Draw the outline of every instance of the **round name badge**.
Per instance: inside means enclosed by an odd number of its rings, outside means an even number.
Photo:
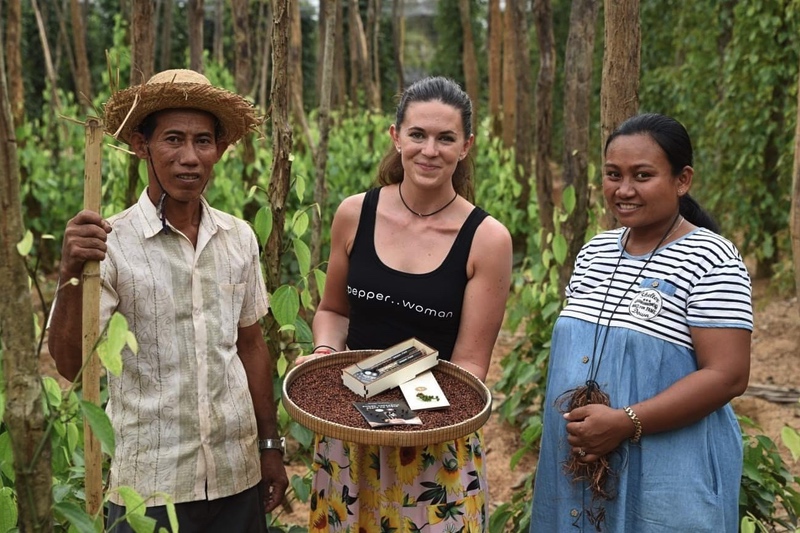
[[[659,291],[651,289],[647,289],[638,293],[632,300],[629,306],[629,314],[633,317],[645,320],[649,320],[659,315],[663,306],[663,300]]]

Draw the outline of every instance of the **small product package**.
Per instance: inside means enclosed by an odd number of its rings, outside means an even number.
[[[422,421],[409,407],[404,401],[388,401],[384,402],[353,402],[356,407],[371,427],[380,427],[396,425],[421,425]]]
[[[431,371],[427,371],[404,383],[400,384],[400,388],[410,408],[415,411],[448,408],[450,404],[435,377]]]
[[[438,351],[415,338],[411,338],[347,367],[342,370],[342,380],[345,385],[356,394],[365,398],[369,398],[388,389],[395,387],[411,379],[435,366],[438,361]]]

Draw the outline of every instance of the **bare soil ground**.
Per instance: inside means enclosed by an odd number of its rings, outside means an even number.
[[[754,288],[755,327],[752,341],[750,388],[747,394],[733,402],[736,412],[750,418],[760,426],[760,433],[768,436],[779,445],[783,457],[795,475],[800,475],[800,461],[793,463],[789,451],[780,444],[780,433],[784,425],[800,429],[800,407],[796,393],[800,388],[800,308],[797,298],[776,297],[770,293],[765,282],[755,281]],[[518,429],[500,421],[494,413],[484,428],[490,488],[490,507],[492,511],[499,505],[510,500],[514,492],[527,489],[520,484],[524,476],[535,468],[536,458],[533,454],[524,457],[512,472],[509,463],[510,457],[521,447]],[[497,344],[487,382],[491,389],[501,376],[500,361],[515,343],[514,336],[502,331]],[[292,512],[283,512],[279,519],[284,523],[307,526],[308,506],[297,502],[292,502]],[[307,468],[297,461],[287,465],[288,476],[305,474]],[[42,355],[43,371],[50,375],[57,375],[48,353]],[[788,391],[795,401],[779,402],[768,399],[778,396],[771,391]],[[495,401],[496,408],[500,401]]]

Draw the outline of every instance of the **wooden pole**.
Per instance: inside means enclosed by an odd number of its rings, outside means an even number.
[[[83,399],[99,405],[100,397],[100,364],[94,349],[100,332],[99,321],[100,291],[100,266],[98,261],[87,261],[83,267],[82,340],[84,366],[82,383]],[[85,144],[84,209],[100,213],[101,201],[101,157],[103,134],[103,124],[98,118],[88,118],[85,124]],[[102,508],[102,457],[100,444],[90,427],[88,421],[84,420],[85,450],[85,491],[87,512],[94,517]]]

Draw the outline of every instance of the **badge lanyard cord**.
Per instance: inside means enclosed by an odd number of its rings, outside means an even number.
[[[602,342],[598,353],[598,343],[600,332],[600,325],[611,290],[613,286],[615,276],[621,264],[630,236],[630,228],[626,229],[619,258],[611,275],[608,288],[605,294],[598,319],[595,325],[593,348],[589,373],[586,382],[586,391],[587,399],[599,386],[596,381],[613,317],[627,294],[632,288],[665,240],[670,234],[680,215],[680,211],[675,217],[658,243],[651,252],[648,257],[631,282],[622,294],[608,316]]]

